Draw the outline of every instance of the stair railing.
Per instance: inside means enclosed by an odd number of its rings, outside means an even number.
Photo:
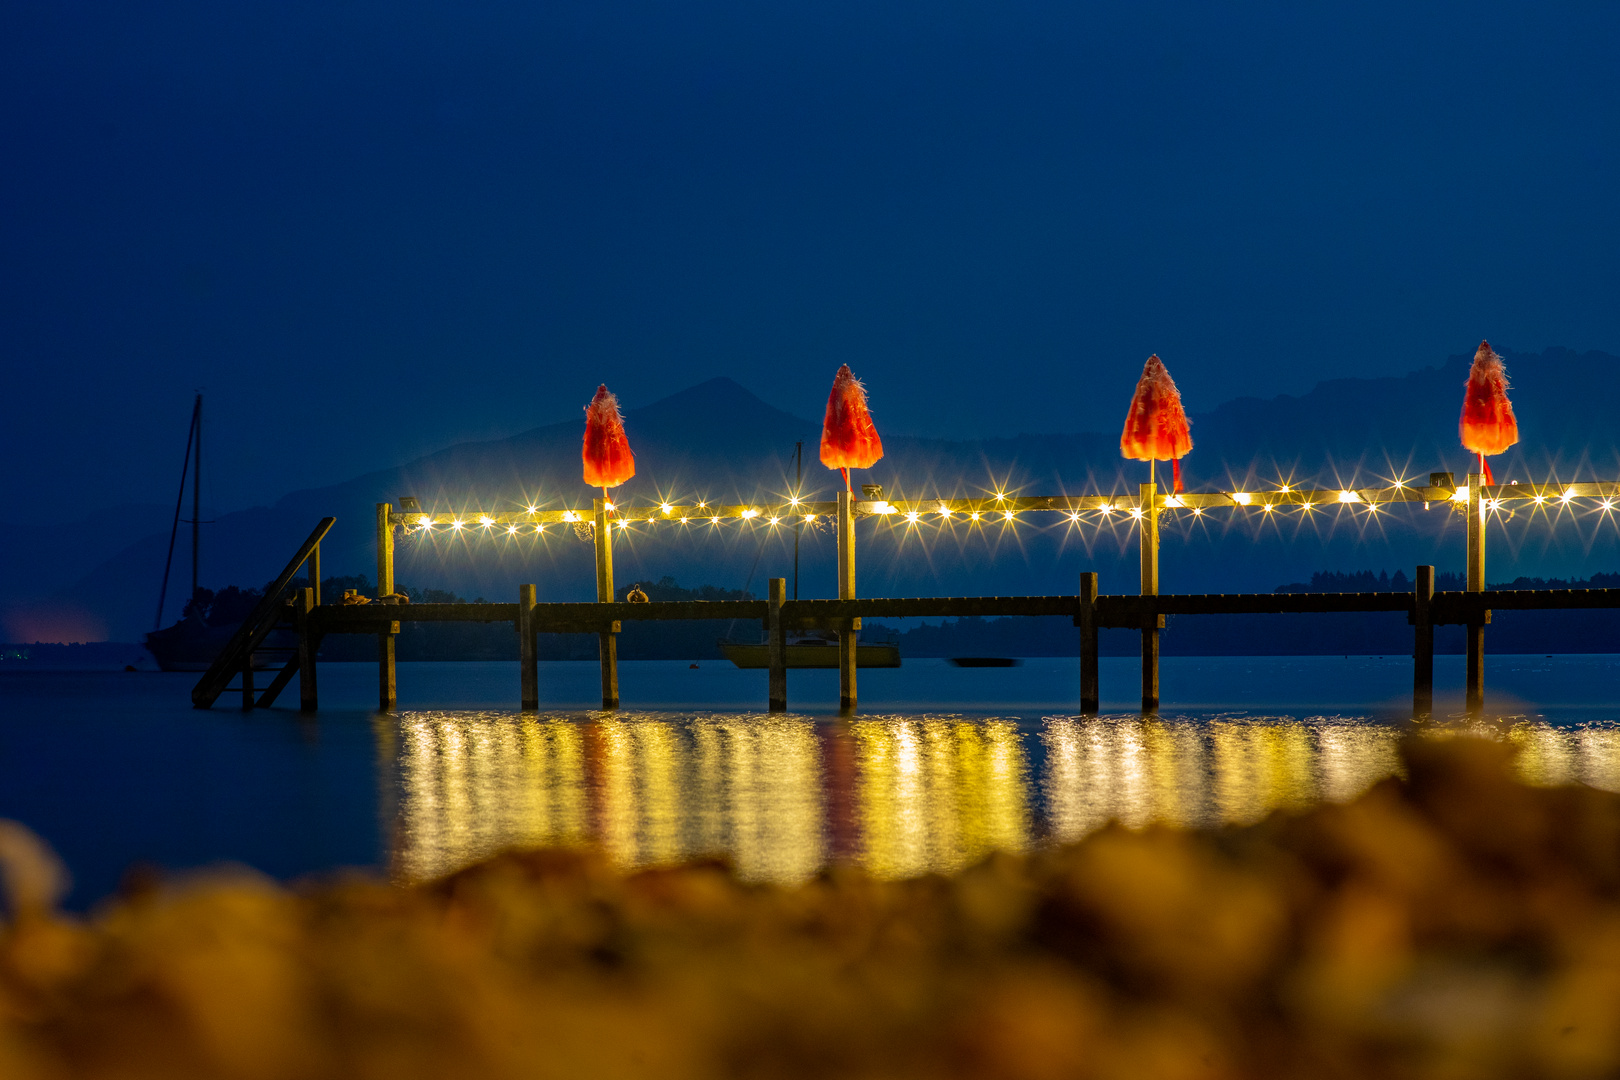
[[[193,689],[191,697],[195,708],[209,709],[226,689],[235,674],[251,672],[252,653],[281,620],[283,613],[282,594],[336,521],[334,517],[326,517],[321,520],[248,617],[241,625]],[[244,674],[244,685],[251,688],[251,674]]]

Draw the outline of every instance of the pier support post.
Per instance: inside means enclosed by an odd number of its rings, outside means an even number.
[[[838,524],[837,528],[838,599],[845,600],[855,599],[855,544],[854,501],[852,493],[848,490],[837,495]],[[859,617],[844,621],[839,632],[840,712],[852,713],[857,707],[857,640],[860,623]]]
[[[1468,478],[1467,529],[1467,564],[1466,587],[1471,594],[1485,592],[1485,542],[1486,504],[1483,474],[1471,473]],[[1471,617],[1466,626],[1466,709],[1470,714],[1482,711],[1484,695],[1484,626],[1490,621],[1488,612],[1481,611],[1477,616]]]
[[[611,525],[606,500],[599,498],[593,502],[596,563],[597,595],[598,603],[612,603],[614,598]],[[602,710],[615,710],[619,708],[619,688],[616,653],[616,633],[621,625],[613,621],[607,629],[599,632],[599,659],[601,670]]]
[[[786,597],[786,578],[770,578],[768,585],[768,612],[765,626],[769,657],[768,712],[785,712],[787,708],[786,640],[785,629],[782,618],[782,606]]]
[[[1414,627],[1414,668],[1413,713],[1414,719],[1429,716],[1433,710],[1434,627],[1432,619],[1432,604],[1434,592],[1434,566],[1420,565],[1416,568],[1413,623]]]
[[[519,638],[520,654],[520,710],[525,711],[538,711],[538,685],[536,635],[534,623],[534,612],[536,601],[536,586],[532,584],[522,584],[519,589],[518,612],[516,627]]]
[[[1078,623],[1080,631],[1080,711],[1082,715],[1095,716],[1099,710],[1098,632],[1096,604],[1098,593],[1098,573],[1084,572],[1080,574]]]
[[[379,599],[395,592],[393,560],[394,550],[391,516],[392,508],[390,503],[377,503],[376,508],[377,548],[377,594]],[[395,635],[398,631],[398,623],[393,621],[378,636],[379,688],[378,709],[385,712],[394,709],[397,703],[397,692],[395,662]]]
[[[321,581],[322,573],[320,545],[317,543],[312,549],[307,559],[306,568],[312,591],[313,601],[313,606],[319,606],[321,602]]]
[[[311,623],[311,613],[316,605],[316,594],[313,588],[301,589],[296,597],[295,621],[298,638],[297,652],[300,688],[300,712],[315,713],[318,708],[316,657],[319,644],[314,635]]]
[[[1159,538],[1158,521],[1159,507],[1154,482],[1140,485],[1140,507],[1142,511],[1139,536],[1141,563],[1141,596],[1157,596],[1159,589],[1158,556]],[[1149,615],[1143,618],[1141,636],[1142,711],[1144,715],[1157,712],[1159,705],[1159,630],[1163,625],[1163,616]]]

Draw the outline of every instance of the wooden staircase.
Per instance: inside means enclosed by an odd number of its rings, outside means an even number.
[[[241,693],[243,711],[268,707],[288,684],[299,669],[300,647],[265,646],[265,639],[284,620],[296,615],[284,596],[291,581],[314,554],[318,565],[319,544],[335,522],[335,517],[326,517],[321,520],[276,580],[267,588],[264,596],[193,689],[191,697],[195,708],[210,709],[222,694],[233,690]],[[268,652],[291,652],[262,695],[256,697],[252,659],[256,652],[262,655]]]

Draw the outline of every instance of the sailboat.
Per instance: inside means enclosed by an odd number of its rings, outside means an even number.
[[[145,636],[145,645],[164,671],[206,671],[228,642],[236,629],[235,623],[211,624],[201,611],[199,581],[201,508],[200,487],[202,456],[202,394],[196,394],[183,463],[182,473],[153,630]],[[188,480],[192,496],[192,518],[185,522],[191,526],[191,600],[180,621],[163,628],[163,615]],[[288,631],[273,631],[251,657],[255,671],[282,667],[295,646]]]

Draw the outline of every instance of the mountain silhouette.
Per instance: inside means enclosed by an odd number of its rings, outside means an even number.
[[[1371,486],[1399,475],[1423,480],[1431,470],[1466,474],[1473,461],[1458,445],[1456,424],[1470,355],[1399,377],[1325,380],[1305,395],[1236,399],[1192,415],[1194,450],[1183,463],[1190,491],[1272,487],[1280,481],[1309,486]],[[543,426],[503,439],[463,444],[331,486],[291,493],[273,505],[223,515],[204,531],[203,584],[259,584],[273,576],[320,516],[339,519],[323,551],[327,573],[374,573],[374,505],[410,494],[440,512],[587,505],[594,494],[580,480],[580,421]],[[1449,570],[1462,566],[1462,520],[1445,509],[1410,507],[1372,517],[1353,509],[1269,517],[1237,511],[1166,521],[1161,563],[1165,589],[1196,591],[1265,590],[1320,570],[1392,569],[1428,562]],[[767,404],[731,379],[716,378],[624,414],[638,472],[614,497],[634,503],[660,500],[759,501],[793,489],[795,444],[803,441],[804,494],[828,499],[841,481],[817,459],[820,424]],[[906,595],[1072,591],[1082,569],[1101,570],[1105,592],[1135,590],[1135,539],[1121,522],[1077,525],[1043,514],[1011,529],[865,524],[857,564],[864,594]],[[949,440],[884,433],[885,458],[856,482],[881,483],[891,497],[968,496],[1001,489],[1029,494],[1130,492],[1147,477],[1145,464],[1120,460],[1117,433],[1078,433]],[[1491,464],[1501,480],[1620,478],[1620,445],[1614,426],[1620,358],[1551,348],[1537,355],[1504,351],[1523,441]],[[544,599],[594,599],[591,548],[568,533],[549,531],[544,539],[483,536],[404,539],[396,553],[399,582],[509,600],[521,582],[536,582]],[[615,547],[619,582],[673,576],[684,582],[762,591],[766,577],[792,575],[792,532],[734,524],[630,536]],[[1553,529],[1523,516],[1492,533],[1490,577],[1587,575],[1620,567],[1614,518],[1585,512]],[[53,585],[56,603],[92,614],[114,639],[132,639],[150,627],[167,540],[167,531],[145,534],[71,581]],[[830,533],[812,528],[801,536],[801,596],[832,595],[834,550]],[[882,433],[884,396],[904,389],[873,387],[874,416]],[[168,611],[178,613],[185,585],[172,584]]]

